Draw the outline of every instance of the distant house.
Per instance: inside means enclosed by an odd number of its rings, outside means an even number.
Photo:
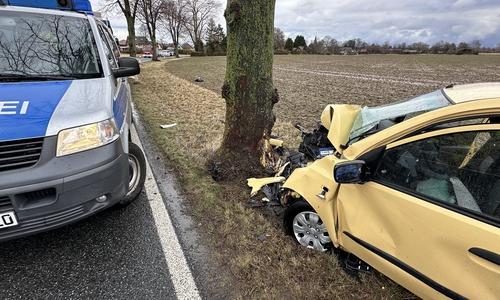
[[[342,47],[339,49],[340,55],[357,55],[358,53],[350,47]]]
[[[136,36],[135,39],[136,46],[136,50],[138,54],[142,53],[144,51],[151,51],[152,49],[151,42],[144,36]],[[160,50],[162,49],[162,45],[158,43],[157,44],[157,49]],[[125,41],[127,47],[129,46],[128,43],[128,36],[127,39],[123,41]],[[120,48],[122,48],[121,45],[120,43]]]
[[[187,43],[185,43],[181,45],[181,47],[182,49],[190,52],[194,52],[195,50],[195,48],[189,44]]]
[[[402,52],[402,54],[417,54],[418,52],[417,50],[409,49],[403,49]]]
[[[175,50],[175,44],[173,43],[169,43],[163,46],[165,46],[164,48],[167,50],[173,50],[171,51]],[[178,49],[181,50],[182,50],[182,49],[181,45],[178,45]]]
[[[149,42],[145,36],[137,36],[135,37],[136,49],[137,53],[142,53],[143,50],[143,46],[149,44]],[[128,38],[127,39],[128,41]]]
[[[129,47],[128,40],[120,40],[119,43],[120,52],[128,53],[129,51],[130,45]]]

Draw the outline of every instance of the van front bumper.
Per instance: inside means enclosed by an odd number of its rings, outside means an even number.
[[[119,140],[102,147],[57,158],[55,154],[56,137],[49,137],[44,139],[42,153],[38,162],[35,166],[29,168],[7,171],[0,173],[0,214],[13,212],[18,224],[13,226],[5,227],[0,227],[0,241],[16,238],[48,230],[72,223],[112,206],[121,200],[126,194],[128,190],[128,155],[124,151]]]

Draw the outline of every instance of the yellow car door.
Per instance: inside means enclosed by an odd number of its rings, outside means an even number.
[[[337,200],[339,225],[337,235],[341,246],[421,297],[435,299],[445,298],[498,299],[500,291],[500,124],[477,124],[433,131],[414,136],[389,144],[380,155],[372,155],[377,161],[366,162],[371,168],[371,180],[362,184],[341,184]]]

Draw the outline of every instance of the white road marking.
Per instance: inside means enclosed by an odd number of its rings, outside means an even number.
[[[145,190],[149,201],[164,254],[175,290],[177,295],[177,299],[201,299],[193,277],[188,265],[171,221],[155,180],[148,180],[154,178],[148,162],[146,159],[147,170],[146,175]],[[132,139],[142,150],[142,145],[138,137],[135,126],[131,125]]]

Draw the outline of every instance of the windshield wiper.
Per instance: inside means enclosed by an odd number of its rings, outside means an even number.
[[[5,74],[0,74],[0,81],[31,81],[52,80],[72,80],[76,79],[75,77],[68,75],[31,75],[18,74],[8,73],[3,73]]]
[[[366,131],[358,135],[351,138],[347,141],[346,145],[341,145],[341,148],[346,149],[348,148],[352,141],[358,141],[367,137],[370,135],[377,133],[385,129],[378,129],[377,126],[373,126],[373,127]]]

